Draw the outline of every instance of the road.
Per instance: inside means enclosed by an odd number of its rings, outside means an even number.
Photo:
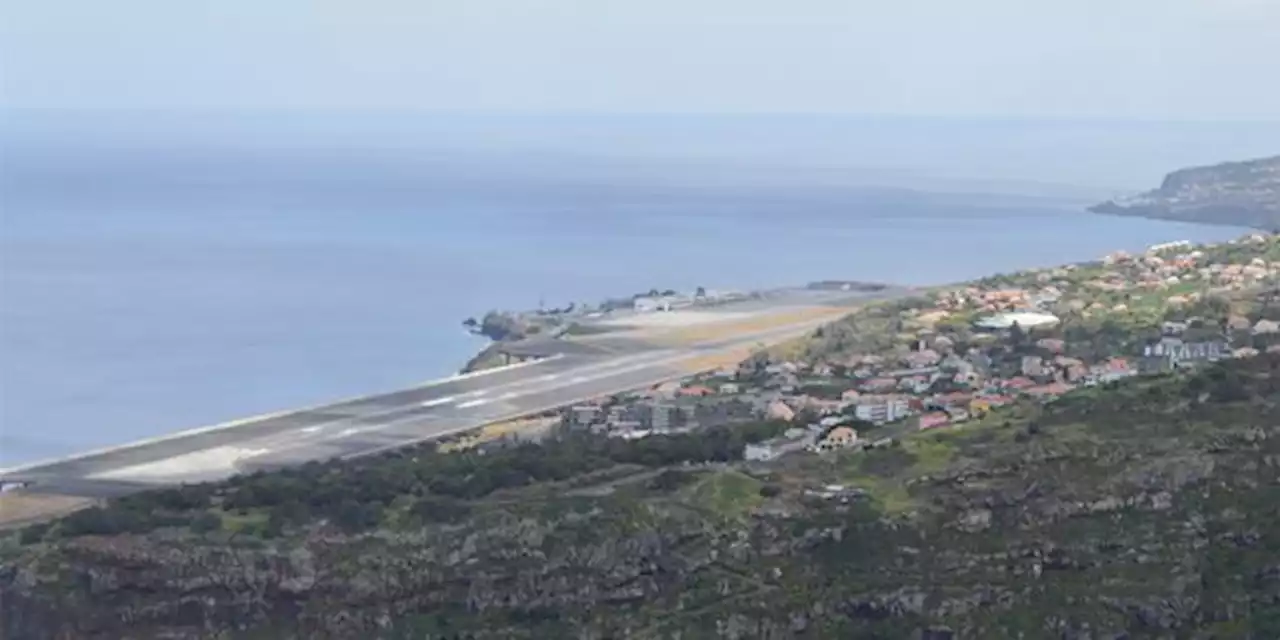
[[[570,346],[561,353],[538,361],[429,383],[413,388],[187,432],[62,459],[0,471],[0,481],[27,483],[27,491],[99,498],[125,494],[149,487],[224,479],[238,473],[296,465],[315,460],[359,456],[473,429],[485,424],[549,410],[591,398],[648,386],[689,375],[688,362],[710,355],[782,340],[811,330],[829,318],[677,347],[661,347],[637,341],[614,341],[609,348]]]

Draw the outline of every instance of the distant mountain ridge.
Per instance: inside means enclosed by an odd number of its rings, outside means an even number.
[[[1159,188],[1139,195],[1112,200],[1093,206],[1089,210],[1096,213],[1136,216],[1202,223],[1245,226],[1273,230],[1280,230],[1280,155],[1264,158],[1183,169],[1168,174]]]

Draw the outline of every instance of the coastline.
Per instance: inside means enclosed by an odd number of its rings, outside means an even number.
[[[4,419],[25,428],[0,436],[4,466],[159,436],[181,425],[217,424],[240,417],[406,386],[424,378],[451,375],[490,345],[459,336],[457,322],[467,314],[532,298],[537,291],[556,301],[600,299],[618,292],[646,290],[655,283],[763,289],[835,276],[928,285],[1036,265],[1059,264],[1119,247],[1139,248],[1162,239],[1185,237],[1204,242],[1239,235],[1224,228],[1068,212],[1060,209],[975,210],[930,204],[926,212],[906,204],[901,217],[867,211],[817,212],[796,222],[746,213],[733,223],[632,220],[620,233],[612,222],[591,228],[573,262],[591,264],[590,271],[567,270],[559,257],[513,248],[501,262],[417,248],[357,254],[339,268],[312,264],[312,253],[288,251],[280,263],[270,245],[250,254],[283,267],[264,279],[252,260],[228,263],[221,252],[208,253],[167,236],[160,255],[138,246],[113,269],[113,256],[96,254],[91,272],[73,264],[58,267],[90,285],[143,301],[125,310],[114,308],[107,297],[64,299],[60,287],[5,290],[5,338],[31,337],[5,346],[8,358],[4,385],[12,394]],[[5,247],[6,269],[21,281],[43,277],[49,257],[81,253],[10,251]],[[482,298],[460,295],[450,280],[429,278],[445,269],[465,268],[490,289]],[[111,355],[145,339],[183,347],[122,360]],[[113,316],[125,329],[104,337],[89,320]],[[215,293],[228,282],[251,282],[252,287],[236,286],[234,306]],[[48,347],[50,331],[67,335],[65,349]],[[403,280],[419,272],[427,285],[407,291]],[[998,251],[974,252],[964,248],[998,241]],[[317,267],[326,275],[323,295],[315,292]],[[877,203],[876,208],[896,212],[899,202]],[[672,257],[654,261],[655,245]],[[171,265],[162,271],[141,269],[146,264]],[[65,321],[33,323],[42,314]],[[67,304],[76,304],[77,314],[62,313]]]
[[[1114,259],[1130,260],[1127,253],[1119,250],[1101,260],[1070,263],[1050,269],[1029,269],[1006,275],[994,274],[976,281],[964,281],[925,288],[909,288],[905,289],[895,288],[897,294],[884,297],[878,302],[879,296],[870,296],[866,302],[850,307],[837,306],[827,309],[828,315],[825,319],[821,319],[820,324],[805,323],[808,327],[818,327],[822,329],[833,329],[854,319],[865,310],[875,313],[874,309],[884,307],[894,301],[910,305],[912,301],[921,301],[927,304],[929,298],[934,297],[940,292],[946,292],[949,296],[963,290],[973,290],[975,286],[981,289],[998,291],[1002,280],[1013,278],[1024,282],[1038,274],[1045,275],[1052,273],[1060,275],[1075,270],[1086,272],[1098,271],[1101,266]],[[733,368],[733,364],[723,358],[713,359],[703,358],[695,361],[701,363],[696,367],[689,366],[679,372],[672,371],[647,373],[641,375],[650,377],[639,378],[629,386],[625,385],[605,391],[606,396],[621,393],[620,389],[646,387],[663,380],[680,380],[682,384],[708,374],[706,370],[715,369]],[[1217,251],[1226,248],[1230,245],[1241,245],[1241,243],[1269,243],[1265,246],[1274,245],[1277,237],[1254,233],[1226,243],[1205,243],[1171,242],[1149,247],[1143,255],[1149,257],[1166,250],[1173,249],[1188,251],[1201,249]],[[756,356],[763,353],[769,358],[790,345],[784,340],[773,347],[754,347],[748,351],[737,353],[736,360],[739,369],[747,361],[753,360]],[[353,452],[339,457],[352,460],[359,458],[377,458],[375,454],[433,439],[431,436],[423,437],[414,437],[413,443],[405,442],[397,444],[389,444],[364,452]],[[514,420],[521,417],[547,411],[551,408],[567,406],[571,403],[550,401],[536,406],[541,407],[536,411],[528,410],[502,413],[500,417],[504,420]],[[822,337],[821,332],[815,333],[815,329],[809,328],[792,342],[804,345]],[[452,435],[471,433],[482,428],[494,420],[478,421],[475,427],[453,428],[445,433]],[[190,431],[194,435],[201,435],[215,431],[221,428],[228,428],[245,424],[245,419],[231,423]],[[101,497],[90,494],[81,494],[74,491],[59,491],[56,483],[51,491],[45,490],[45,495],[56,496],[63,495],[71,497]],[[444,379],[445,382],[467,380],[494,370],[489,369],[466,374],[460,374]],[[446,398],[442,398],[438,401],[432,400],[421,403],[423,407],[433,407],[441,403],[459,401],[456,390]],[[524,365],[532,366],[547,361],[547,358],[534,358],[504,369],[514,369]],[[694,329],[695,342],[685,345],[691,347],[697,346],[697,340],[707,341],[707,336],[698,337],[706,330],[699,331],[697,325],[684,329]],[[154,438],[150,442],[161,443],[183,437],[183,432],[166,437]],[[277,416],[266,416],[262,421],[269,422],[278,417],[282,419],[299,412],[282,412]],[[93,456],[95,451],[68,457],[70,461],[85,459]],[[5,472],[21,471],[36,466],[42,463],[20,465]],[[320,406],[311,411],[324,414],[332,410],[335,406]],[[115,449],[110,451],[113,455],[116,451],[127,450],[131,446],[138,448],[149,443],[143,442]],[[8,479],[18,482],[19,486],[31,481],[17,476]],[[55,478],[41,471],[34,474],[31,478]],[[463,394],[464,396],[486,393],[480,386],[474,392]],[[675,333],[681,333],[678,323],[665,327],[669,329],[675,327]],[[347,404],[358,404],[365,399],[348,400]],[[558,378],[553,374],[540,376],[540,378]],[[504,393],[502,397],[513,397],[518,394]],[[476,405],[479,401],[468,401],[466,405]],[[746,327],[758,332],[762,327]],[[708,327],[713,329],[724,325],[716,324]],[[657,323],[660,327],[669,324],[665,322]],[[413,390],[406,390],[390,394],[405,393]],[[677,314],[677,312],[658,312],[661,313],[666,313]],[[665,355],[664,358],[671,359],[671,355]],[[306,427],[303,431],[308,431],[311,427]],[[536,371],[532,376],[539,377]],[[739,316],[730,315],[728,319]],[[177,463],[178,457],[172,460]],[[787,320],[794,323],[795,319]],[[85,506],[90,503],[80,503]],[[307,413],[307,409],[300,412]],[[56,499],[53,504],[58,504]],[[694,352],[690,352],[686,358]],[[368,400],[374,400],[371,396]],[[296,423],[293,428],[297,428]]]
[[[1204,225],[1209,226],[1237,228],[1246,228],[1265,233],[1274,233],[1278,228],[1276,223],[1260,219],[1251,207],[1235,205],[1217,205],[1179,212],[1174,212],[1156,205],[1138,205],[1134,206],[1117,204],[1112,200],[1090,206],[1087,212],[1099,215]]]

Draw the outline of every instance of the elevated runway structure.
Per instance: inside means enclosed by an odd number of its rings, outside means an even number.
[[[513,345],[521,353],[535,359],[502,368],[456,376],[398,391],[336,402],[328,405],[251,418],[45,462],[0,471],[0,482],[24,484],[23,492],[99,498],[121,495],[152,487],[223,479],[239,473],[297,465],[311,461],[367,455],[467,431],[491,423],[531,415],[597,397],[623,392],[689,376],[719,354],[732,354],[797,337],[843,314],[869,299],[907,296],[911,290],[891,288],[874,294],[804,295],[725,309],[725,322],[700,322],[693,333],[671,326]]]

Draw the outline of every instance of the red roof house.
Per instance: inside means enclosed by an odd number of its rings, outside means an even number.
[[[950,422],[950,416],[944,412],[930,412],[920,416],[919,423],[919,428],[922,430],[947,426]]]

